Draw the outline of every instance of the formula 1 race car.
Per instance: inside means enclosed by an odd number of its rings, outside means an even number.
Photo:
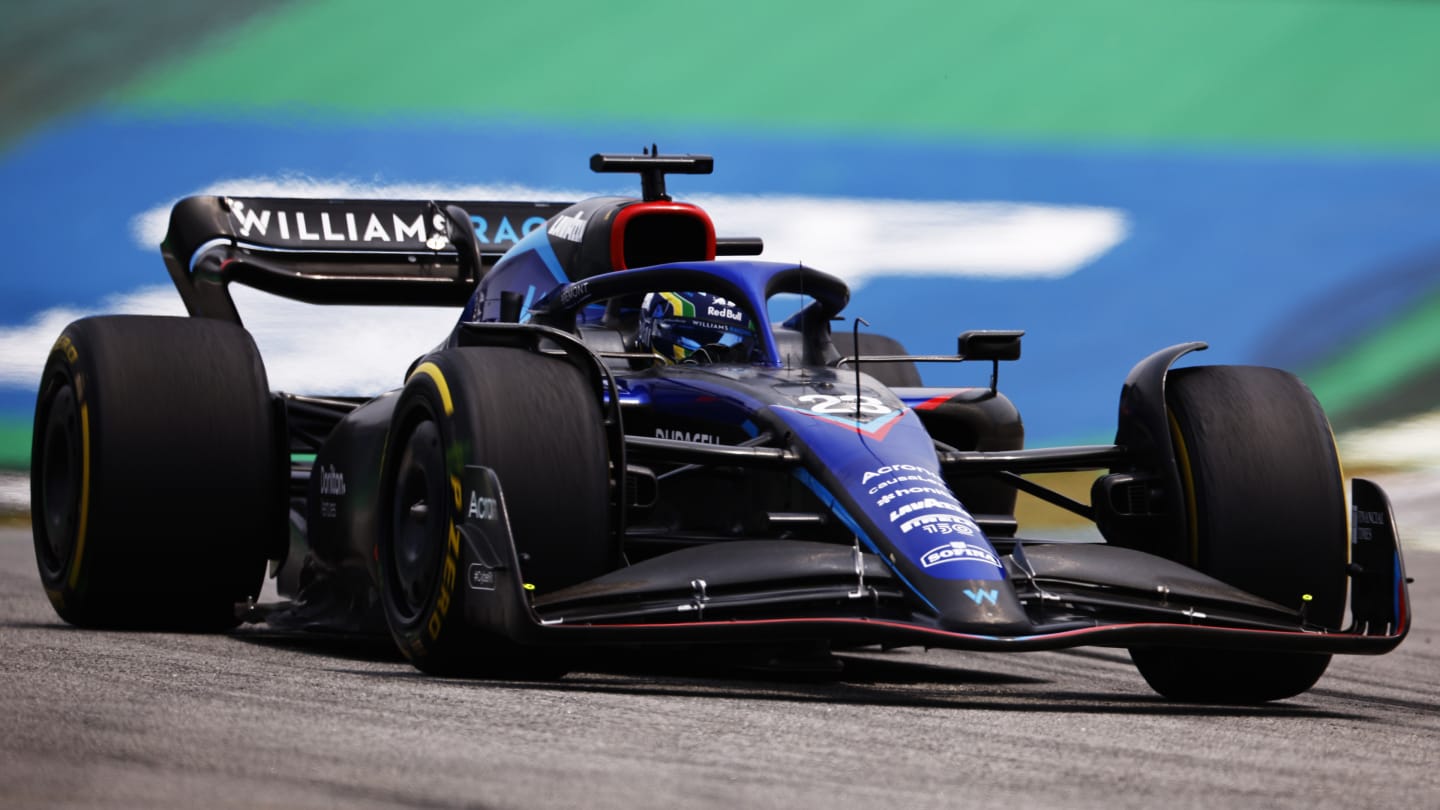
[[[642,196],[541,203],[189,197],[175,204],[162,254],[191,318],[112,316],[81,319],[64,329],[44,369],[35,420],[32,484],[35,546],[42,582],[58,615],[79,626],[224,630],[257,616],[289,630],[388,634],[416,667],[438,675],[556,677],[585,649],[707,645],[842,650],[877,645],[1022,652],[1092,644],[1126,648],[1152,688],[1173,699],[1254,703],[1293,696],[1313,686],[1335,653],[1381,654],[1398,646],[1409,628],[1408,593],[1388,498],[1371,482],[1354,479],[1348,501],[1329,424],[1313,396],[1294,375],[1265,367],[1171,366],[1204,343],[1173,345],[1140,360],[1123,384],[1114,444],[1025,450],[1020,414],[996,385],[1001,363],[1020,359],[1021,331],[965,331],[954,355],[907,355],[894,339],[835,324],[850,295],[843,281],[807,266],[757,261],[761,240],[718,238],[706,212],[666,195],[666,175],[710,173],[710,157],[595,154],[593,170],[639,174]],[[465,307],[450,335],[396,378],[403,388],[357,397],[275,393],[227,288],[232,281],[315,304],[405,304]],[[1027,535],[1014,516],[1020,491],[1094,521],[1102,541],[1048,540]],[[923,387],[917,363],[988,363],[988,387]],[[1094,471],[1088,504],[1024,476],[1055,471]],[[267,561],[287,604],[256,609]],[[788,317],[771,322],[775,301],[796,302]]]

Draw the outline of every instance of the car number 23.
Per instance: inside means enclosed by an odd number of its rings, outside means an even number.
[[[812,413],[839,415],[859,413],[881,415],[894,411],[877,398],[860,395],[843,395],[812,394],[798,397],[798,401],[810,405],[809,409]]]

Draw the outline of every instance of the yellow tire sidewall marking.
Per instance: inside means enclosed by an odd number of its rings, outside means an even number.
[[[454,412],[453,402],[448,385],[441,370],[433,362],[426,362],[417,367],[408,380],[413,380],[417,376],[423,374],[430,377],[438,390],[445,416],[452,416]]]
[[[448,612],[458,574],[459,531],[454,522],[454,516],[459,510],[460,486],[459,478],[452,478],[451,484],[456,503],[456,507],[447,523],[447,544],[436,601],[425,623],[425,632],[431,640],[437,640]],[[441,369],[434,362],[425,362],[418,366],[407,379],[407,383],[420,375],[428,376],[435,386],[446,418],[454,415],[454,404],[448,384]]]
[[[71,590],[75,589],[78,585],[86,542],[88,523],[88,507],[90,484],[90,433],[88,423],[88,405],[83,403],[80,406],[80,413],[82,448],[82,476],[76,544],[70,567],[68,583]]]
[[[1197,506],[1197,498],[1195,488],[1194,475],[1187,447],[1174,412],[1167,412],[1177,457],[1176,461],[1180,469],[1187,514],[1188,549],[1192,565],[1199,565],[1199,536]]]

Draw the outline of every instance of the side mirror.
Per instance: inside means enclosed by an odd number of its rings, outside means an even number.
[[[964,332],[958,336],[958,354],[967,360],[1013,361],[1021,358],[1021,338],[1024,334],[1024,330],[973,330]]]

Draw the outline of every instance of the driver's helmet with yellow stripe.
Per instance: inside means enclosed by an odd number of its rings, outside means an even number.
[[[637,347],[651,352],[672,363],[697,363],[708,362],[747,363],[753,360],[758,346],[755,321],[741,308],[722,296],[701,292],[654,292],[646,295],[642,303],[639,329],[636,339]]]

